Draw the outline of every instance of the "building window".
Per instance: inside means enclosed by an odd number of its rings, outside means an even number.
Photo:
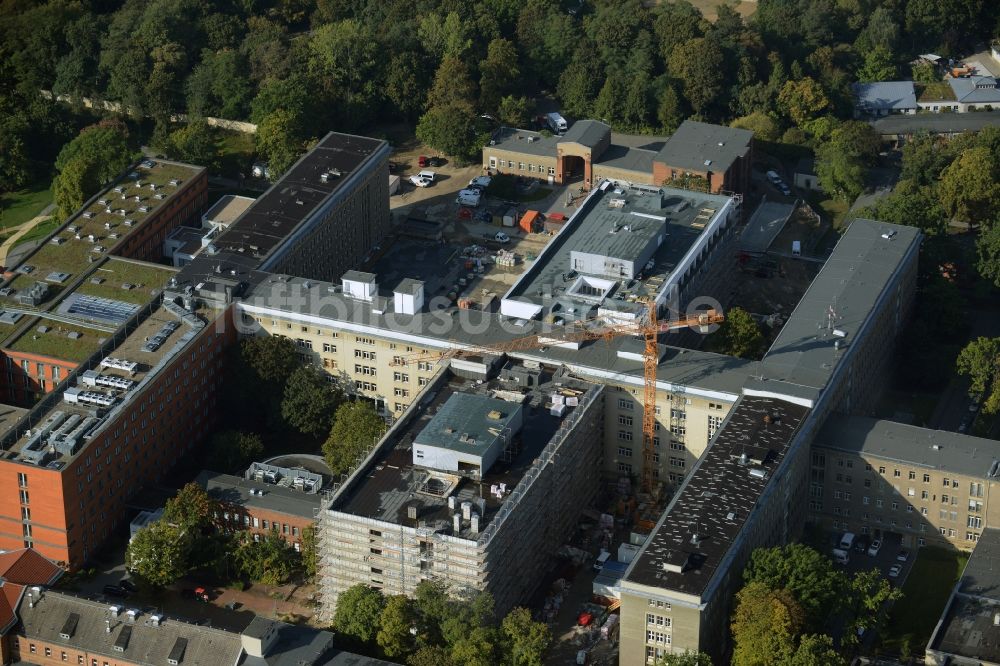
[[[618,415],[618,421],[619,425],[628,426],[633,426],[633,417],[622,415]]]
[[[723,417],[710,415],[708,418],[708,434],[709,438],[713,437],[718,428],[722,425]]]
[[[626,473],[632,473],[632,467],[630,464],[622,463],[618,463],[617,467],[619,472]]]
[[[921,499],[923,500],[927,500],[929,496],[928,492],[926,491],[921,491]]]
[[[28,485],[28,478],[25,473],[19,472],[17,476],[18,478],[18,484],[20,488],[26,488]]]
[[[969,494],[973,497],[983,497],[983,483],[972,482],[970,485],[970,489]]]
[[[622,457],[628,458],[632,457],[633,452],[631,448],[625,447],[618,447],[618,455]]]
[[[27,490],[21,489],[19,492],[21,504],[29,504],[29,495]]]
[[[674,457],[670,457],[669,462],[669,466],[677,468],[685,468],[686,464],[684,459]]]
[[[409,383],[409,378],[408,374],[403,373],[399,372],[394,372],[394,382]]]
[[[634,405],[633,401],[619,398],[618,403],[618,408],[625,410],[634,410]]]
[[[618,433],[618,439],[624,441],[632,441],[633,437],[633,433],[631,431],[619,430]]]
[[[323,352],[328,353],[336,353],[337,350],[336,345],[329,343],[323,343]]]
[[[969,515],[967,521],[967,527],[972,528],[980,529],[982,526],[982,518],[978,516],[973,516]]]
[[[397,397],[409,397],[409,390],[400,388],[394,388],[394,395]]]

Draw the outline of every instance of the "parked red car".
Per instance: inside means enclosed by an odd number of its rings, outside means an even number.
[[[422,155],[421,154],[418,158],[418,166],[422,168],[428,166],[429,157]]]

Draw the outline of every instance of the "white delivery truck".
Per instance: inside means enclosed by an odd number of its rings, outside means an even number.
[[[567,131],[568,125],[565,119],[557,112],[546,113],[545,119],[547,124],[553,133],[560,134],[560,135]]]

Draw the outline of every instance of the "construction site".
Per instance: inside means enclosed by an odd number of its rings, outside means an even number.
[[[556,368],[534,364],[499,364],[497,358],[457,363],[421,391],[412,409],[396,423],[353,475],[334,489],[333,501],[320,517],[321,552],[320,583],[326,609],[332,612],[339,594],[356,583],[376,584],[387,594],[411,594],[422,579],[438,580],[457,593],[487,590],[493,595],[499,612],[506,612],[534,590],[551,554],[574,532],[576,515],[571,507],[589,505],[600,486],[602,395],[604,387],[584,381]],[[556,497],[562,510],[551,505]]]

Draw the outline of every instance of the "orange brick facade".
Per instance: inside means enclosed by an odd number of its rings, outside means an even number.
[[[10,404],[29,406],[41,395],[50,392],[77,367],[76,363],[39,354],[3,349],[0,353],[3,357],[4,370],[0,384],[0,401]]]
[[[36,664],[40,666],[89,666],[133,666],[133,662],[121,661],[110,661],[107,657],[90,653],[69,647],[32,639],[17,635],[6,636],[9,641],[8,651],[11,658],[2,663],[21,662]]]
[[[164,205],[153,210],[147,219],[110,250],[109,255],[153,262],[161,262],[164,239],[170,231],[197,216],[207,204],[207,171],[203,170],[187,181],[183,183]],[[37,354],[4,349],[0,351],[5,357],[3,370],[0,374],[0,402],[29,407],[41,396],[52,391],[78,364],[73,362]]]
[[[5,460],[0,461],[0,550],[31,546],[45,556],[74,570],[83,564],[126,517],[126,501],[145,484],[156,482],[187,452],[197,445],[211,430],[215,417],[215,396],[221,384],[224,350],[236,339],[229,308],[223,318],[225,325],[210,324],[166,367],[132,398],[133,402],[115,421],[108,423],[61,471]]]

